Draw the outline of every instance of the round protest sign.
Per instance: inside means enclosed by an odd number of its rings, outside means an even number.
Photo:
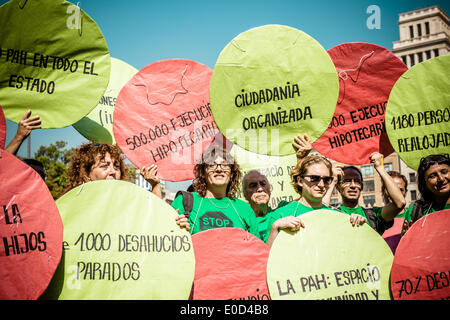
[[[196,233],[192,237],[196,263],[192,299],[197,300],[269,300],[270,298],[266,282],[266,266],[270,248],[263,242],[251,234],[239,228],[217,228]]]
[[[62,0],[43,0],[41,1],[11,1],[0,7],[0,81],[4,84],[0,89],[0,95],[6,118],[18,123],[27,109],[40,116],[43,128],[59,128],[68,126],[81,119],[95,107],[102,96],[108,84],[110,69],[110,59],[108,47],[101,31],[95,22],[77,6]]]
[[[331,122],[323,135],[313,143],[314,148],[322,154],[338,162],[355,165],[370,164],[370,154],[377,152],[387,156],[394,151],[387,137],[384,121],[386,106],[391,89],[399,77],[407,70],[407,66],[390,51],[380,46],[368,43],[343,43],[327,51],[336,67],[339,78],[339,86],[340,92],[335,112]]]
[[[0,162],[0,183],[1,187],[0,198],[1,211],[0,218],[0,300],[10,299],[17,300],[37,299],[43,293],[50,281],[59,263],[62,251],[63,225],[55,202],[45,183],[36,171],[14,156],[1,149]]]
[[[191,239],[188,232],[177,225],[175,221],[176,213],[167,203],[146,190],[128,182],[101,180],[87,183],[72,190],[57,200],[57,205],[61,213],[64,225],[63,257],[50,286],[46,298],[56,299],[187,299],[191,290],[195,265]]]
[[[313,142],[318,139],[326,129],[331,120],[335,109],[339,87],[336,70],[328,54],[317,41],[302,31],[291,27],[279,25],[267,25],[243,32],[236,37],[223,49],[218,58],[212,76],[210,90],[211,108],[216,122],[220,130],[226,137],[246,150],[256,153],[271,155],[286,155],[294,153],[290,143],[299,132],[307,132]]]
[[[267,277],[269,289],[272,299],[303,299],[314,300],[318,299],[335,300],[383,300],[390,299],[389,278],[393,258],[393,254],[383,239],[367,224],[354,228],[349,221],[348,215],[328,210],[318,210],[313,212],[302,215],[305,227],[294,233],[282,231],[275,240],[271,248],[267,268]]]
[[[270,189],[271,195],[269,205],[272,209],[276,209],[280,201],[292,201],[298,197],[298,195],[292,187],[291,182],[290,172],[295,166],[297,162],[296,155],[280,156],[271,156],[253,153],[246,150],[234,144],[231,153],[235,158],[241,169],[243,178],[250,171],[256,170],[266,177],[270,185]],[[238,196],[241,200],[245,200],[242,189]]]
[[[116,101],[118,95],[123,86],[138,72],[138,70],[125,62],[119,59],[111,57],[111,68],[109,84],[105,92],[97,106],[85,117],[79,121],[72,125],[79,133],[89,140],[100,143],[116,144],[113,133],[113,114]]]
[[[6,134],[6,129],[7,129],[6,125],[6,121],[1,105],[0,107],[0,149],[4,149],[5,148]]]
[[[416,221],[405,234],[398,245],[394,258],[391,275],[391,286],[394,299],[399,300],[450,300],[450,261],[448,255],[450,251],[450,240],[449,236],[450,228],[450,209],[447,209],[429,214]]]
[[[149,65],[141,70],[123,87],[116,101],[113,128],[115,138],[118,145],[130,161],[139,168],[147,167],[151,164],[157,164],[160,178],[170,181],[181,181],[193,179],[193,168],[196,160],[219,132],[212,116],[209,100],[209,84],[212,72],[211,68],[196,62],[188,60],[175,59],[159,61]]]
[[[449,74],[450,66],[450,56],[447,55],[431,59],[415,65],[406,72],[395,84],[390,94],[386,110],[386,130],[393,147],[400,157],[410,168],[417,170],[421,158],[434,154],[448,153],[450,144],[449,124],[450,120],[450,78]]]

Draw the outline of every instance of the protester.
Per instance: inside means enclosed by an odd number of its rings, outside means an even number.
[[[379,152],[375,152],[370,155],[370,160],[376,170],[380,176],[388,196],[392,200],[383,207],[364,208],[359,205],[359,201],[363,187],[363,179],[361,171],[357,168],[353,166],[346,166],[342,168],[337,167],[334,171],[334,179],[330,187],[337,185],[337,189],[341,195],[342,199],[342,203],[339,208],[339,211],[350,215],[352,220],[356,225],[360,225],[366,223],[373,228],[380,234],[392,226],[394,222],[394,218],[401,212],[405,205],[405,199],[399,188],[394,182],[391,176],[385,170],[381,160],[383,156]],[[325,198],[324,202],[328,205],[331,192],[329,192]]]
[[[179,214],[187,214],[192,234],[206,230],[221,227],[233,227],[245,230],[258,237],[256,218],[252,208],[244,201],[235,198],[239,187],[241,175],[240,168],[234,159],[227,150],[215,144],[211,144],[202,155],[201,160],[194,166],[194,176],[193,187],[196,192],[190,193],[184,193],[177,196],[172,203],[172,207],[179,210]],[[186,201],[188,196],[192,195],[192,201]]]
[[[450,168],[450,159],[447,153],[442,155],[431,155],[421,159],[417,173],[418,173],[418,189],[421,194],[421,198],[413,203],[408,209],[405,214],[405,218],[403,226],[402,235],[406,232],[412,224],[424,216],[434,212],[443,210],[450,209],[450,176],[449,172]]]
[[[258,227],[258,233],[261,240],[266,241],[268,236],[267,225],[270,215],[274,211],[269,204],[271,194],[270,189],[270,184],[266,176],[256,170],[252,170],[245,175],[242,181],[242,190],[245,198],[252,208],[255,214]],[[277,208],[280,208],[290,203],[282,199],[278,204]]]
[[[14,155],[16,155],[21,146],[23,142],[30,134],[32,130],[39,129],[41,128],[41,121],[38,115],[31,117],[30,118],[32,111],[28,109],[19,122],[16,134],[8,145],[4,150]]]
[[[406,177],[400,173],[396,171],[389,171],[388,173],[392,178],[395,184],[400,190],[402,196],[406,199],[407,192],[408,182]],[[381,190],[383,197],[384,203],[387,204],[391,202],[392,202],[392,200],[388,193],[384,184],[383,182],[382,185]],[[395,217],[397,218],[404,217],[406,212],[405,208]]]
[[[321,209],[330,209],[322,203],[322,199],[325,195],[332,180],[332,165],[329,160],[321,156],[307,156],[300,160],[291,172],[291,182],[296,192],[301,195],[300,199],[294,201],[283,207],[274,211],[270,218],[268,225],[269,237],[268,235],[267,243],[270,247],[278,234],[280,229],[288,229],[291,231],[297,231],[300,227],[304,227],[304,223],[298,216],[311,211]]]

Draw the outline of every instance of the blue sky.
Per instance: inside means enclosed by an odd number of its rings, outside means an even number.
[[[131,1],[113,0],[83,0],[78,5],[98,24],[104,35],[112,57],[116,57],[139,69],[159,60],[178,58],[193,60],[213,68],[220,52],[235,36],[251,28],[269,24],[281,24],[297,28],[307,33],[314,38],[327,50],[339,44],[347,42],[370,42],[392,50],[393,41],[399,40],[398,14],[429,6],[438,5],[450,15],[450,2],[441,0],[361,1],[343,0],[339,1],[265,0],[209,0],[173,1],[135,0]],[[70,147],[76,147],[87,140],[71,127],[59,129],[36,130],[32,133],[31,156],[42,145],[48,145],[58,140],[68,141]],[[381,11],[381,29],[371,29],[367,27],[366,22],[370,15],[366,11],[370,5],[377,5]],[[18,126],[7,119],[7,144],[11,140]],[[25,141],[17,155],[26,157],[27,145]],[[0,0],[0,5],[8,2]]]

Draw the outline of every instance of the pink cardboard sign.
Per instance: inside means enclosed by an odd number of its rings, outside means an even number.
[[[5,148],[6,134],[6,120],[2,109],[0,105],[0,149],[4,149]]]
[[[400,241],[395,254],[391,274],[391,286],[394,299],[399,300],[450,300],[450,260],[449,256],[450,250],[450,209],[447,209],[429,214],[416,221],[405,234]]]
[[[139,168],[147,167],[151,164],[157,164],[160,178],[171,181],[181,181],[193,179],[193,169],[195,161],[212,141],[218,130],[213,118],[209,101],[209,85],[212,74],[212,70],[208,67],[199,63],[188,60],[175,59],[156,62],[147,66],[138,72],[122,89],[117,98],[113,118],[114,118],[113,131],[117,143],[130,161]]]
[[[196,233],[192,237],[196,263],[193,290],[191,295],[194,300],[225,300],[229,299],[244,300],[271,300],[266,281],[266,270],[269,253],[269,247],[263,242],[251,234],[239,228],[217,228]]]
[[[0,184],[1,188],[0,197],[0,300],[10,299],[19,300],[38,299],[47,287],[53,275],[60,260],[62,252],[63,228],[61,217],[52,196],[45,183],[37,172],[14,156],[2,150],[0,161]]]
[[[390,51],[377,45],[366,43],[345,43],[332,48],[328,52],[335,66],[339,76],[339,86],[340,92],[334,115],[328,128],[322,136],[313,143],[314,148],[323,155],[341,163],[356,165],[370,164],[369,155],[374,152],[380,152],[386,157],[394,151],[387,137],[384,121],[385,110],[391,89],[397,80],[407,69],[406,65]]]

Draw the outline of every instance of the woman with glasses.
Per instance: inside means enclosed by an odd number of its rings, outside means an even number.
[[[413,223],[426,215],[440,210],[450,209],[450,176],[449,172],[450,168],[450,159],[447,153],[444,155],[431,155],[421,159],[417,173],[418,173],[418,188],[421,194],[421,198],[413,203],[409,208],[405,214],[405,220],[402,233],[406,232]]]
[[[195,177],[193,182],[192,203],[188,209],[182,201],[191,194],[186,193],[178,195],[172,203],[172,207],[179,210],[179,214],[186,214],[190,225],[191,235],[206,230],[217,228],[229,227],[240,228],[258,237],[256,217],[253,210],[249,204],[235,197],[240,185],[241,174],[239,166],[227,150],[213,143],[202,155],[200,163],[197,163],[194,168],[194,173]]]
[[[330,209],[321,202],[333,180],[332,171],[332,165],[329,160],[321,156],[307,156],[300,160],[291,172],[291,181],[295,190],[301,197],[296,201],[294,201],[283,207],[274,211],[269,222],[269,236],[266,242],[270,247],[281,229],[288,229],[291,231],[297,231],[300,227],[304,227],[304,222],[298,217],[303,214],[314,210],[323,209]]]

